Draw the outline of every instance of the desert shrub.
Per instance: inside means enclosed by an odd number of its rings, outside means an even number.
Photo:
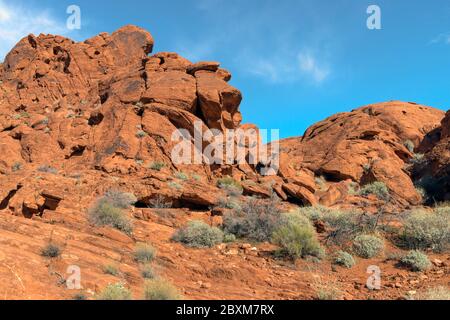
[[[342,251],[338,251],[334,257],[333,262],[333,263],[337,265],[342,266],[349,269],[353,267],[355,265],[355,261],[352,255],[346,252]]]
[[[414,152],[415,146],[414,142],[410,140],[406,140],[404,143],[404,146],[412,153]]]
[[[150,169],[158,171],[162,170],[166,165],[162,162],[156,161],[157,162],[152,162],[149,166]]]
[[[450,240],[450,208],[442,207],[444,208],[437,208],[431,213],[419,210],[412,212],[405,220],[402,234],[400,235],[403,245],[410,249],[416,249],[420,250],[427,249],[431,249],[436,252],[441,252],[447,250]]]
[[[156,278],[156,275],[153,269],[150,265],[147,264],[143,266],[141,270],[141,274],[144,279],[152,279]]]
[[[145,282],[144,291],[144,300],[180,300],[181,296],[177,289],[169,282],[167,280],[159,279],[152,279],[154,280],[149,280]]]
[[[234,234],[226,233],[228,234],[224,234],[223,242],[226,243],[232,243],[236,241],[236,236]]]
[[[389,190],[385,183],[377,181],[367,185],[363,186],[359,192],[359,195],[363,196],[367,196],[371,194],[375,195],[375,196],[381,200],[385,200],[389,199],[390,195]]]
[[[83,293],[75,293],[72,298],[72,300],[87,300],[87,296]]]
[[[58,174],[58,170],[55,168],[48,165],[43,165],[39,167],[38,166],[38,171],[41,172],[53,174]]]
[[[135,261],[142,263],[147,263],[153,261],[153,260],[156,256],[156,249],[152,246],[148,244],[144,243],[138,243],[136,247],[134,253],[134,257]]]
[[[97,300],[130,300],[132,299],[132,295],[130,290],[126,288],[125,287],[122,283],[117,283],[115,284],[110,284],[105,288],[103,290],[97,297]]]
[[[438,287],[431,288],[424,292],[417,295],[416,300],[432,300],[439,301],[437,300],[444,301],[449,301],[450,299],[450,290],[448,287],[440,286]]]
[[[119,230],[127,234],[131,234],[132,230],[132,223],[126,216],[123,212],[122,209],[118,208],[111,204],[107,198],[102,198],[97,201],[93,207],[91,207],[88,213],[89,222],[97,226],[109,226]]]
[[[166,200],[164,196],[160,195],[159,194],[156,198],[151,200],[150,203],[150,207],[156,209],[164,209],[171,208],[173,204],[172,203],[172,202]]]
[[[223,221],[223,228],[226,233],[231,233],[240,238],[245,238],[256,241],[268,241],[270,240],[275,229],[279,226],[281,219],[281,212],[278,208],[278,203],[276,199],[265,200],[254,198],[249,198],[242,202],[240,207],[225,215]]]
[[[168,183],[168,186],[173,189],[178,190],[184,189],[183,188],[179,183],[172,181]]]
[[[189,178],[187,174],[183,172],[176,172],[175,175],[176,178],[184,181],[188,180]]]
[[[359,257],[368,259],[374,257],[380,253],[384,248],[384,241],[376,236],[370,235],[359,235],[354,239],[353,244],[353,250]]]
[[[329,230],[330,230],[327,236],[327,240],[335,244],[341,245],[354,239],[358,234],[375,232],[377,225],[377,217],[373,215],[369,215],[362,212],[354,211],[347,211],[331,209],[321,206],[316,206],[314,207],[301,208],[299,212],[313,221],[317,221],[319,220],[325,222]]]
[[[201,221],[190,221],[186,226],[178,230],[173,236],[173,240],[184,244],[187,246],[195,248],[206,248],[215,246],[223,241],[223,232],[219,229],[215,227],[211,227],[207,224]]]
[[[404,266],[409,268],[413,271],[424,271],[430,268],[431,267],[431,263],[428,258],[427,255],[417,250],[412,250],[414,251],[411,251],[400,260],[400,263]]]
[[[137,202],[137,198],[131,193],[127,193],[115,190],[108,190],[105,194],[104,196],[111,205],[117,208],[123,209],[127,209]]]
[[[12,165],[11,170],[14,172],[20,171],[23,167],[22,163],[18,162],[16,162]]]
[[[322,176],[318,176],[320,177],[315,177],[315,182],[317,186],[318,186],[321,191],[325,191],[326,189],[326,183],[327,183],[325,178]]]
[[[293,259],[308,256],[320,257],[324,254],[317,238],[315,230],[310,221],[304,216],[297,214],[284,214],[282,220],[283,220],[273,233],[272,242],[281,248],[281,253]]]
[[[107,274],[115,276],[119,275],[119,271],[117,267],[115,265],[111,264],[108,264],[104,266],[103,265],[103,269],[102,267],[104,273]]]
[[[145,137],[149,135],[144,131],[142,130],[138,130],[136,133],[136,137],[140,139],[144,138]]]
[[[427,160],[424,154],[417,153],[416,152],[410,160],[410,163],[414,165],[420,165],[426,163]]]
[[[241,184],[231,177],[227,176],[217,180],[217,187],[224,189],[231,189],[233,188],[237,190],[241,190],[242,192],[242,188]]]
[[[218,199],[217,207],[221,208],[232,209],[239,209],[240,207],[240,203],[239,201],[232,198],[223,198],[225,197]]]
[[[60,256],[62,251],[59,245],[58,245],[54,243],[50,242],[43,248],[42,247],[41,254],[42,256],[50,258],[55,258]]]

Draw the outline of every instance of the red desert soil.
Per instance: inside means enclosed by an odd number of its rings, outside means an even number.
[[[124,282],[136,298],[141,298],[144,280],[132,255],[137,242],[149,242],[157,249],[157,258],[153,265],[159,275],[171,281],[187,299],[315,299],[321,285],[337,286],[345,299],[400,299],[408,292],[449,285],[449,253],[428,255],[435,265],[428,272],[414,273],[400,268],[382,256],[375,259],[358,259],[355,267],[349,270],[333,266],[329,259],[316,262],[301,259],[293,262],[275,258],[273,244],[241,241],[208,249],[190,249],[170,240],[176,230],[190,220],[202,220],[218,225],[222,217],[211,217],[211,212],[227,194],[216,185],[219,178],[230,176],[242,185],[245,196],[270,197],[273,191],[282,201],[282,206],[288,210],[301,206],[321,205],[338,208],[361,208],[374,213],[382,205],[376,197],[354,195],[349,188],[377,181],[385,182],[393,198],[383,209],[392,216],[420,205],[423,199],[414,186],[414,180],[429,175],[441,181],[440,201],[449,200],[449,159],[450,117],[440,110],[416,104],[395,101],[366,106],[347,113],[335,115],[309,128],[303,136],[281,141],[280,168],[277,176],[261,176],[259,166],[247,163],[236,165],[178,165],[171,162],[172,134],[177,128],[193,132],[195,122],[200,121],[203,129],[219,129],[256,128],[249,124],[243,124],[239,107],[242,97],[240,91],[230,85],[231,75],[216,62],[193,63],[175,53],[164,52],[151,55],[154,38],[146,31],[134,26],[126,26],[111,34],[104,33],[80,43],[60,36],[46,35],[24,37],[0,65],[0,283],[0,299],[71,299],[77,291],[66,289],[67,267],[75,265],[81,268],[82,291],[92,298],[109,283]],[[133,220],[134,228],[130,236],[112,228],[93,226],[88,220],[88,209],[109,189],[133,193],[139,202],[126,213]],[[366,288],[367,266],[379,266],[382,271],[382,289],[373,291]],[[62,247],[62,255],[55,259],[42,257],[41,250],[51,241]],[[408,165],[417,151],[425,154],[428,165],[408,170]],[[173,209],[150,209],[152,201],[160,197],[173,204]],[[119,276],[105,275],[103,267],[109,264],[118,265]],[[402,251],[389,244],[385,253]],[[176,172],[185,172],[187,179],[177,177]],[[155,170],[154,163],[164,163],[163,167]],[[331,255],[337,248],[327,247]]]

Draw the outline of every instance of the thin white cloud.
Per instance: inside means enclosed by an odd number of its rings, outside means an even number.
[[[446,32],[448,33],[442,33],[437,36],[437,37],[430,41],[431,44],[437,44],[439,43],[450,44],[450,32]]]
[[[36,34],[44,33],[63,34],[67,32],[67,30],[64,23],[59,21],[48,12],[44,10],[33,9],[20,6],[16,4],[6,4],[4,1],[0,0],[0,61],[2,61],[7,53],[11,50],[18,41],[25,36],[31,33]]]
[[[301,52],[298,56],[298,59],[300,70],[303,74],[310,77],[317,84],[321,83],[326,80],[330,73],[330,70],[326,67],[322,65],[318,62],[317,57],[310,53]]]

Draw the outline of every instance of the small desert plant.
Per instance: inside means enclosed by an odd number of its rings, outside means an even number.
[[[231,177],[227,176],[217,180],[217,187],[224,189],[233,188],[237,189],[238,190],[242,190],[242,188],[241,184]]]
[[[414,165],[420,165],[426,163],[427,160],[424,154],[416,153],[413,156],[413,158],[411,158],[410,163]]]
[[[322,176],[318,176],[320,177],[315,177],[315,182],[317,186],[318,186],[321,191],[325,191],[326,187],[326,179]]]
[[[384,241],[376,236],[370,235],[359,235],[354,239],[353,244],[353,250],[359,257],[367,259],[374,257],[380,253],[384,248]]]
[[[131,235],[132,229],[132,223],[126,216],[123,212],[122,209],[118,208],[111,204],[107,198],[101,198],[96,202],[94,206],[90,208],[88,215],[89,221],[93,224],[97,226],[110,226]]]
[[[431,267],[431,263],[428,258],[427,255],[417,250],[412,250],[414,251],[410,251],[407,255],[402,258],[401,257],[400,263],[404,266],[409,268],[413,271],[424,271],[430,268]]]
[[[448,287],[440,286],[439,287],[431,288],[426,291],[422,293],[419,293],[415,299],[416,300],[432,300],[439,301],[437,300],[445,301],[449,301],[450,299],[450,290]]]
[[[150,265],[147,264],[143,266],[141,270],[141,274],[144,279],[152,279],[156,278],[156,275],[153,269]]]
[[[310,221],[304,216],[297,214],[286,214],[283,218],[284,221],[274,231],[271,242],[281,247],[280,253],[281,253],[293,259],[309,256],[314,256],[320,258],[324,254],[317,238],[315,230]]]
[[[188,180],[188,175],[183,172],[178,172],[176,173],[175,174],[175,178],[185,181]]]
[[[237,238],[247,238],[256,241],[269,241],[272,237],[273,232],[279,225],[281,221],[281,212],[278,207],[278,203],[276,199],[265,200],[254,198],[250,198],[241,203],[240,207],[225,215],[223,221],[223,227],[225,232],[234,234]]]
[[[363,186],[359,192],[359,195],[363,196],[367,196],[371,194],[375,195],[378,199],[383,200],[388,200],[390,196],[389,190],[385,183],[377,181],[367,185]]]
[[[127,193],[115,190],[108,190],[105,194],[104,196],[111,205],[117,208],[123,209],[127,209],[137,202],[137,198],[131,193]]]
[[[227,199],[229,198],[221,198],[218,200],[217,207],[221,208],[232,209],[239,209],[240,207],[240,202],[237,200],[232,199],[234,198]]]
[[[180,300],[181,296],[178,291],[171,283],[166,280],[160,279],[152,279],[154,280],[149,280],[145,282],[144,291],[144,300]]]
[[[50,242],[43,248],[42,247],[41,254],[42,256],[50,258],[55,258],[60,256],[61,254],[61,250],[60,246],[54,243]]]
[[[55,168],[48,165],[43,165],[39,167],[38,170],[40,172],[48,173],[53,174],[58,174],[58,170]]]
[[[404,146],[412,153],[414,152],[415,146],[414,142],[410,140],[406,140],[404,143]]]
[[[103,265],[103,269],[102,267],[104,273],[107,274],[115,276],[118,276],[120,272],[119,273],[118,267],[112,264],[108,264],[104,266]]]
[[[173,189],[178,190],[184,189],[183,188],[179,183],[172,181],[168,183],[168,186]]]
[[[207,224],[201,221],[190,221],[186,226],[178,230],[173,237],[173,240],[184,244],[190,247],[197,248],[201,248],[212,247],[222,242],[223,240],[223,232],[219,229],[215,227],[211,227]]]
[[[377,228],[377,217],[373,215],[369,215],[362,212],[354,211],[347,211],[328,208],[321,206],[302,208],[298,211],[313,221],[322,221],[326,223],[330,231],[327,237],[327,240],[335,244],[341,245],[354,239],[358,234],[375,232]]]
[[[158,196],[154,199],[150,200],[150,207],[156,209],[164,209],[171,208],[172,206],[172,202],[168,201],[166,201],[165,197],[161,195],[156,195]]]
[[[22,163],[18,162],[16,162],[12,165],[11,170],[14,172],[20,171],[23,167]]]
[[[97,300],[130,300],[132,299],[132,295],[130,290],[126,288],[125,287],[122,283],[117,283],[115,284],[110,284],[105,288],[103,290],[97,297]]]
[[[228,234],[230,233],[226,234],[225,233],[223,240],[224,243],[232,243],[236,241],[236,236],[233,234]]]
[[[75,293],[72,298],[72,300],[87,300],[87,298],[86,294],[82,293]]]
[[[136,133],[136,137],[140,139],[144,138],[145,137],[149,135],[144,131],[142,130],[138,130]]]
[[[323,279],[320,275],[314,275],[312,283],[316,293],[316,300],[323,300],[328,301],[341,299],[342,295],[342,291],[337,282],[332,280],[327,280]]]
[[[150,245],[145,243],[139,243],[136,247],[134,253],[134,257],[135,261],[142,263],[147,263],[153,261],[153,260],[156,256],[156,249]]]
[[[337,265],[342,266],[349,269],[353,267],[355,265],[355,261],[352,255],[346,252],[342,251],[338,251],[335,256],[333,260],[333,263]]]
[[[405,220],[403,230],[400,238],[406,247],[412,249],[431,249],[436,252],[441,252],[445,251],[449,244],[450,240],[450,208],[437,208],[432,212],[420,211],[422,210],[413,211]]]
[[[153,170],[160,171],[166,166],[164,162],[154,161],[156,162],[152,162],[149,166],[149,168]]]

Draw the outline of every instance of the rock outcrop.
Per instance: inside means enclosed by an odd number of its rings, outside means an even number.
[[[328,205],[344,201],[348,192],[337,192],[334,186],[323,193],[323,188],[327,189],[331,185],[356,183],[361,186],[377,181],[384,182],[392,194],[395,202],[400,205],[418,205],[421,201],[421,197],[417,192],[408,172],[405,168],[414,156],[414,148],[420,144],[426,134],[437,128],[444,115],[442,111],[428,107],[410,103],[396,102],[388,102],[363,107],[350,112],[335,115],[310,127],[301,138],[289,139],[282,142],[282,150],[287,154],[280,170],[281,174],[287,181],[291,180],[294,184],[306,188],[311,192],[316,192],[316,198],[322,199],[324,204]],[[322,177],[317,181],[327,182],[326,186],[314,185],[314,178]]]

